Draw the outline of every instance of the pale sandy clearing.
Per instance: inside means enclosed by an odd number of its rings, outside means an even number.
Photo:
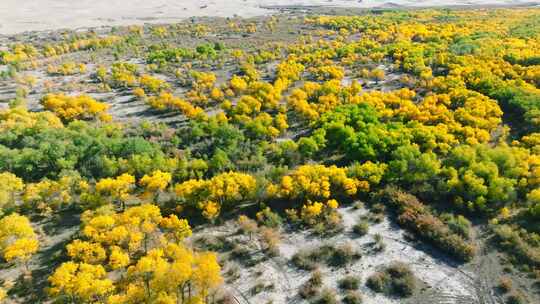
[[[74,29],[79,28],[96,27],[106,25],[117,25],[140,24],[149,22],[156,23],[167,23],[179,21],[192,16],[212,16],[231,17],[236,15],[244,17],[251,17],[275,12],[267,7],[276,6],[332,6],[366,8],[384,6],[405,6],[409,7],[420,6],[475,5],[523,5],[537,0],[460,0],[456,1],[440,0],[429,0],[425,1],[411,0],[0,0],[0,34],[12,34],[26,31],[47,30],[66,28]]]

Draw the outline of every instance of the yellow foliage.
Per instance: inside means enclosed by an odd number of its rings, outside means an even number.
[[[202,209],[207,218],[214,218],[219,212],[223,204],[237,202],[241,202],[249,199],[253,197],[256,186],[256,179],[250,175],[241,173],[231,172],[217,175],[208,180],[197,180],[193,179],[176,185],[175,189],[177,196],[187,202],[195,205]]]
[[[68,255],[74,260],[80,261],[86,263],[92,264],[96,264],[101,262],[106,259],[106,253],[104,248],[99,244],[84,241],[76,240],[66,246]]]
[[[347,173],[346,169],[335,167],[337,166],[326,167],[322,165],[302,165],[292,172],[282,177],[280,184],[271,186],[269,193],[279,197],[293,199],[301,197],[327,199],[331,197],[332,193],[336,194],[340,193],[350,196],[354,195],[359,191],[367,191],[370,185],[366,182],[347,177]]]
[[[66,262],[57,268],[54,273],[48,279],[51,285],[49,292],[52,296],[66,295],[74,299],[78,299],[85,302],[93,299],[97,297],[101,297],[113,291],[114,289],[113,283],[110,279],[106,278],[106,272],[102,265],[94,265],[83,263]]]
[[[62,94],[46,94],[41,101],[41,102],[45,109],[53,112],[66,121],[69,121],[77,119],[81,120],[94,119],[98,119],[104,121],[111,121],[111,116],[105,112],[110,108],[107,104],[98,101],[87,95],[73,96],[69,96]]]
[[[0,249],[2,252],[3,256],[7,261],[18,260],[25,263],[33,254],[37,252],[39,245],[36,234],[34,232],[29,220],[24,216],[14,213],[0,219]]]
[[[9,172],[4,172],[0,174],[0,183],[3,187],[0,187],[0,216],[3,212],[2,208],[3,209],[7,207],[13,206],[16,202],[16,198],[18,194],[22,191],[24,186],[24,182],[19,178],[13,174]]]
[[[210,293],[221,284],[220,268],[215,253],[195,252],[182,244],[183,239],[192,234],[188,222],[173,215],[162,217],[159,208],[153,205],[141,205],[117,214],[106,214],[100,211],[95,216],[84,220],[83,235],[88,240],[77,240],[67,246],[68,254],[73,260],[60,265],[49,279],[51,285],[50,294],[54,297],[64,295],[80,302],[85,302],[95,299],[107,299],[107,303],[176,303],[184,298],[187,303],[194,303],[199,299],[206,299]],[[86,260],[79,264],[75,260]],[[188,287],[191,292],[187,293]]]
[[[172,174],[158,170],[149,175],[144,175],[139,181],[140,185],[146,188],[146,190],[151,192],[162,191],[166,189],[172,178]]]
[[[171,94],[166,92],[162,92],[159,96],[153,96],[148,98],[146,102],[150,106],[159,110],[164,110],[166,109],[170,110],[179,111],[183,114],[190,118],[206,117],[205,116],[204,110],[198,107],[194,106],[190,103],[178,97],[176,97]]]
[[[129,197],[131,192],[135,185],[135,177],[129,174],[125,173],[115,178],[105,178],[98,181],[95,186],[95,190],[101,195],[106,198],[112,200],[113,202],[118,201],[123,205]]]
[[[140,86],[147,92],[155,93],[159,93],[163,90],[169,89],[170,87],[165,80],[160,79],[146,74],[144,74],[140,76],[139,81]]]
[[[72,194],[74,186],[77,181],[75,178],[69,176],[65,176],[56,181],[44,179],[37,183],[31,183],[27,184],[22,197],[23,202],[28,206],[36,209],[42,213],[45,214],[49,213],[73,202]]]

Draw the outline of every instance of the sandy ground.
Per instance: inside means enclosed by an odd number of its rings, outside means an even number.
[[[73,29],[78,28],[97,27],[105,25],[123,25],[149,23],[169,23],[177,21],[193,16],[213,16],[230,17],[234,16],[251,17],[275,12],[272,8],[283,6],[331,6],[363,8],[404,6],[408,7],[429,6],[512,5],[524,5],[533,3],[540,4],[535,0],[429,0],[425,1],[413,0],[75,0],[0,0],[0,34],[13,34],[28,31],[37,31],[67,28]]]
[[[461,266],[453,265],[439,252],[427,246],[418,246],[404,238],[404,232],[387,219],[378,224],[372,224],[368,235],[359,238],[351,234],[352,226],[356,223],[359,216],[366,213],[366,209],[355,210],[348,206],[339,210],[342,216],[345,231],[333,237],[322,239],[314,236],[305,231],[292,232],[282,236],[278,257],[262,260],[251,267],[240,266],[239,278],[226,284],[224,288],[241,304],[271,303],[278,304],[305,304],[309,302],[298,297],[298,289],[310,276],[310,272],[299,270],[290,264],[290,258],[301,249],[316,248],[324,244],[350,244],[356,250],[362,253],[362,258],[351,265],[343,268],[332,268],[321,266],[323,276],[324,286],[337,290],[337,281],[348,275],[357,276],[361,281],[360,292],[364,295],[364,304],[459,304],[500,303],[498,302],[481,302],[473,286],[477,275]],[[402,262],[409,265],[423,286],[412,298],[406,299],[391,298],[375,293],[364,285],[367,278],[381,267],[397,261]],[[194,233],[194,238],[204,235],[224,236],[231,242],[247,242],[247,236],[233,236],[237,227],[233,222],[221,226],[208,228]],[[387,248],[381,253],[367,253],[373,241],[375,233],[381,235]],[[273,287],[256,294],[251,291],[257,283]],[[256,249],[252,251],[252,258],[259,260],[261,253]],[[225,271],[233,263],[229,259]],[[344,293],[339,291],[339,297]]]

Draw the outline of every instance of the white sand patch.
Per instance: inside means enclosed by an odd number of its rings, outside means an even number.
[[[132,24],[174,22],[193,16],[214,16],[229,17],[236,16],[249,17],[272,13],[268,7],[277,6],[333,6],[367,8],[382,6],[410,6],[479,5],[516,5],[530,3],[536,0],[429,0],[425,1],[413,0],[0,0],[0,34],[9,34],[38,30],[48,30],[66,28],[96,27],[106,25],[127,25]]]
[[[417,296],[425,301],[438,304],[479,303],[473,285],[475,274],[465,272],[420,249],[405,239],[404,231],[395,226],[387,218],[378,224],[371,224],[368,235],[361,237],[355,237],[350,233],[359,216],[366,213],[365,209],[356,210],[348,206],[339,210],[343,218],[345,231],[333,237],[324,239],[315,237],[304,231],[283,234],[282,242],[279,246],[280,256],[262,261],[252,267],[245,267],[240,265],[239,278],[225,287],[241,304],[252,303],[272,303],[276,304],[309,303],[298,296],[298,288],[310,278],[310,272],[299,270],[289,262],[292,256],[300,250],[304,249],[317,248],[323,244],[338,245],[348,243],[355,249],[362,253],[362,257],[353,264],[347,267],[337,268],[322,266],[321,270],[323,274],[324,286],[338,290],[338,281],[348,275],[357,276],[361,281],[360,291],[363,295],[365,304],[393,304],[404,303],[403,300],[387,297],[373,292],[365,286],[366,279],[381,267],[399,261],[409,265],[417,277],[425,288]],[[235,230],[235,225],[230,222],[226,225],[215,228],[211,227],[195,233],[194,236],[203,234],[210,235],[218,235]],[[375,234],[381,234],[387,249],[380,253],[368,253]],[[254,295],[252,289],[257,283],[272,287]],[[246,236],[236,236],[228,240],[240,238],[245,240]],[[254,256],[261,256],[255,250]]]

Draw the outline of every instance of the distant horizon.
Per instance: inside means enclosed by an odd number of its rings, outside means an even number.
[[[297,0],[290,1],[275,0],[167,0],[80,0],[75,3],[67,0],[28,0],[22,2],[18,0],[1,0],[0,5],[0,34],[8,35],[31,31],[39,31],[86,28],[151,23],[170,23],[179,22],[190,17],[252,17],[269,14],[275,11],[266,7],[279,6],[295,7],[309,6],[347,7],[358,8],[394,7],[481,6],[500,5],[504,6],[539,5],[539,1],[523,0],[462,0],[458,1],[438,0],[419,1],[407,0]]]

